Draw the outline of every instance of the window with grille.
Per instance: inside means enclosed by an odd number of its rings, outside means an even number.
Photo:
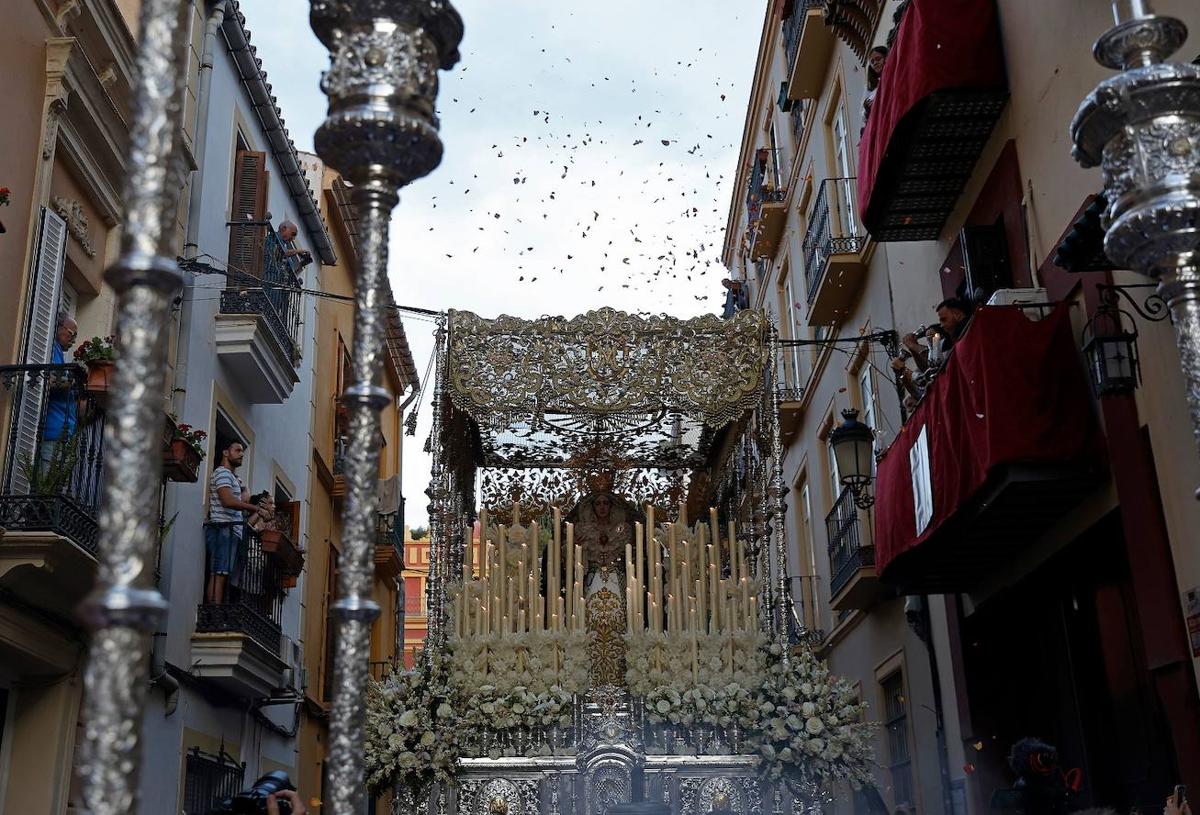
[[[218,810],[221,801],[238,793],[243,787],[245,765],[238,762],[222,750],[219,755],[209,755],[197,747],[189,750],[186,756],[182,815],[210,815]]]
[[[888,768],[891,779],[893,802],[894,807],[913,804],[913,790],[912,765],[909,747],[907,715],[907,702],[904,690],[903,675],[899,670],[882,680],[881,685],[884,703],[884,721],[888,751]]]

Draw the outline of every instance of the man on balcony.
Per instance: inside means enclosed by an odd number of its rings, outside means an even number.
[[[242,535],[243,512],[258,513],[261,507],[249,502],[249,491],[234,471],[243,463],[245,447],[241,441],[228,441],[219,449],[220,464],[214,468],[210,481],[209,518],[205,526],[206,547],[208,558],[208,575],[205,598],[208,604],[223,604],[229,577],[236,567],[236,558]]]
[[[43,474],[47,472],[56,458],[62,459],[67,451],[63,448],[74,435],[78,418],[77,394],[74,389],[74,383],[67,377],[52,379],[48,389],[47,408],[38,457],[38,467]],[[78,332],[76,321],[64,312],[57,315],[55,337],[52,344],[51,363],[55,365],[66,365],[65,353],[74,345]]]
[[[298,234],[298,227],[292,221],[285,221],[280,224],[278,232],[279,244],[277,248],[280,258],[285,259],[283,264],[294,272],[311,262],[311,254],[306,250],[295,246],[294,242]],[[291,258],[297,258],[296,262],[292,262]]]

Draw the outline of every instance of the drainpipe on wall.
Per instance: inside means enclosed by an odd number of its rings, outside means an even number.
[[[939,668],[934,641],[928,595],[905,597],[905,613],[910,626],[924,644],[927,651],[933,696],[935,719],[935,737],[937,748],[943,807],[944,815],[955,815],[951,785],[948,749],[944,721],[944,710]]]
[[[199,165],[203,167],[213,65],[216,36],[225,15],[226,0],[216,0],[206,18],[201,60],[198,72],[197,95],[198,102],[193,130],[194,137],[193,152]],[[171,395],[172,407],[177,415],[183,411],[185,391],[177,385],[186,382],[188,355],[188,343],[193,310],[193,300],[186,296],[186,288],[180,306],[174,370],[175,380]],[[170,674],[166,657],[166,632],[156,632],[153,638],[151,661],[151,685],[165,691],[165,715],[169,716],[176,712],[180,682]],[[190,188],[184,255],[190,258],[198,254],[199,213],[204,175],[202,171],[195,171]],[[178,511],[177,487],[165,490],[163,517],[174,517]],[[162,568],[162,542],[160,541],[160,570],[163,575],[170,575],[170,568]],[[160,590],[165,597],[170,598],[169,580]]]

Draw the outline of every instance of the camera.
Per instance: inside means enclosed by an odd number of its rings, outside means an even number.
[[[225,799],[215,811],[221,815],[265,815],[267,808],[267,799],[270,794],[285,790],[295,791],[295,787],[291,782],[287,773],[283,771],[271,771],[262,776],[248,789],[230,798]],[[277,798],[280,815],[291,815],[292,809],[290,801],[285,798]]]

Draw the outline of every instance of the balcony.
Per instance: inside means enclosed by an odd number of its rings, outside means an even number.
[[[875,552],[872,542],[869,513],[861,510],[855,505],[852,490],[844,488],[826,519],[831,577],[830,587],[831,605],[837,611],[869,608],[888,593],[877,577],[875,566]]]
[[[1104,477],[1103,441],[1065,304],[1040,320],[1030,320],[1018,306],[981,306],[913,413],[879,463],[876,482],[875,527],[876,562],[882,579],[905,594],[973,592],[984,580],[1002,572],[1097,488]]]
[[[750,257],[755,260],[768,259],[773,257],[779,245],[786,219],[786,190],[782,185],[778,168],[769,148],[760,148],[756,153],[748,188],[747,202],[748,229],[751,244]]]
[[[224,602],[199,604],[195,632],[192,639],[193,674],[212,682],[239,697],[249,699],[262,698],[283,684],[285,664],[279,655],[282,641],[281,622],[286,571],[277,558],[264,551],[260,534],[243,524],[240,544]]]
[[[374,554],[375,574],[385,579],[395,579],[401,575],[404,567],[403,554],[403,509],[398,513],[376,513],[376,537]]]
[[[344,498],[346,493],[345,466],[346,454],[349,442],[346,435],[341,434],[335,435],[332,466],[333,483],[330,492],[331,498],[340,503]]]
[[[300,287],[301,281],[293,267],[295,260],[282,257],[283,246],[273,228],[267,223],[230,224],[240,242],[249,247],[239,255],[249,258],[250,269],[230,268],[227,273],[227,285],[220,298],[220,309],[216,318],[215,339],[218,356],[233,374],[250,400],[262,404],[279,404],[286,400],[299,380],[296,370],[301,358],[300,344],[302,337]]]
[[[783,442],[787,445],[799,430],[803,412],[803,402],[809,367],[808,362],[809,349],[796,347],[781,349],[782,360],[777,368],[779,379],[777,387],[780,429]]]
[[[1007,100],[1007,86],[994,0],[922,0],[910,3],[900,23],[896,41],[885,66],[879,90],[859,146],[858,157],[862,219],[870,233],[879,241],[913,241],[937,239],[971,174]]]
[[[39,608],[70,617],[95,577],[98,533],[98,516],[104,467],[103,430],[105,415],[102,405],[103,393],[88,391],[86,369],[76,364],[58,365],[0,365],[0,383],[7,401],[9,424],[0,503],[0,588]],[[46,440],[48,434],[60,440]]]
[[[867,244],[866,234],[855,213],[856,180],[852,178],[833,178],[822,181],[808,219],[808,226],[802,244],[808,283],[808,324],[812,326],[837,324],[843,320],[856,301],[866,269],[864,251]]]
[[[794,100],[813,99],[819,98],[834,42],[833,32],[824,24],[824,0],[793,0],[791,13],[783,20],[783,39],[788,68],[788,96]]]

